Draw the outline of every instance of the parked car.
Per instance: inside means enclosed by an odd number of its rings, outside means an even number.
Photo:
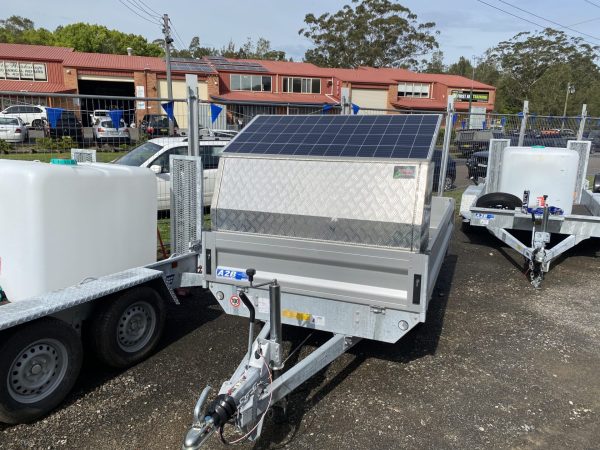
[[[70,137],[78,142],[83,142],[83,128],[82,124],[73,111],[64,110],[58,119],[55,127],[49,127],[48,133],[51,138],[55,138]]]
[[[489,143],[490,139],[500,139],[504,137],[504,134],[497,130],[469,129],[467,130],[460,130],[456,132],[455,142],[460,153],[464,156],[468,156],[474,152],[489,149]]]
[[[468,171],[468,177],[476,181],[480,178],[486,177],[487,171],[487,167],[489,156],[489,150],[474,152],[467,160],[466,164]]]
[[[167,114],[146,114],[143,118],[140,124],[140,131],[146,134],[150,137],[163,136],[169,136],[169,120]],[[174,120],[174,135],[178,135],[178,125],[176,120]]]
[[[591,145],[591,153],[600,151],[600,130],[593,130],[588,133],[587,138],[583,138],[586,140],[590,140],[592,144]]]
[[[24,143],[28,138],[28,131],[26,125],[20,117],[16,116],[2,115],[4,116],[0,116],[0,140],[12,143]]]
[[[90,115],[90,120],[91,120],[90,124],[93,126],[99,121],[108,117],[109,117],[109,110],[100,109],[98,110],[93,110],[93,111]]]
[[[158,186],[158,211],[170,210],[170,167],[169,159],[171,155],[188,155],[188,140],[185,136],[176,138],[155,138],[144,143],[135,148],[114,162],[123,165],[147,167],[156,174]],[[204,192],[203,198],[205,207],[211,204],[215,184],[216,172],[220,156],[230,139],[209,138],[200,140],[200,156],[202,157],[204,182],[203,188]]]
[[[456,178],[456,163],[454,159],[449,156],[444,186],[444,190],[448,190],[453,189]],[[436,191],[439,183],[442,155],[442,150],[435,150],[433,154],[432,160],[435,164],[434,170],[433,185],[433,190]]]
[[[46,120],[46,107],[39,105],[12,105],[0,112],[0,114],[19,117],[26,125],[35,128],[42,128]]]
[[[124,144],[130,144],[130,134],[125,122],[122,118],[120,122],[119,128],[115,128],[113,122],[110,118],[103,117],[99,119],[93,127],[93,132],[94,140],[100,145],[109,143]]]

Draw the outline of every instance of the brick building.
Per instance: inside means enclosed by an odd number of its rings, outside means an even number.
[[[319,110],[325,105],[339,105],[343,96],[361,108],[359,112],[367,113],[385,109],[436,111],[444,110],[449,95],[456,95],[458,111],[468,110],[470,96],[473,104],[492,112],[495,99],[495,88],[463,77],[453,75],[417,73],[403,69],[361,67],[356,69],[342,69],[322,68],[309,63],[256,60],[236,60],[219,57],[208,57],[201,60],[174,60],[172,64],[173,98],[185,98],[185,73],[197,74],[200,100],[227,104],[229,111],[242,117],[251,117],[259,113],[305,113]],[[37,103],[52,105],[53,98],[43,94],[68,93],[133,97],[167,98],[166,65],[162,58],[77,52],[69,48],[14,44],[0,44],[0,91],[41,93],[34,99]],[[159,102],[132,102],[115,106],[132,111],[130,119],[139,121],[144,114],[162,113]],[[89,102],[84,108],[89,110],[99,106],[94,104],[94,100],[81,100]],[[3,95],[3,102],[10,101],[10,96]]]

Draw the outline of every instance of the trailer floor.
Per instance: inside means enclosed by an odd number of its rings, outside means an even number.
[[[591,240],[575,248],[550,273],[541,292],[533,290],[520,272],[521,259],[511,250],[499,247],[499,241],[485,235],[466,236],[457,230],[432,303],[428,321],[396,345],[363,342],[327,368],[291,397],[289,424],[277,425],[267,420],[261,441],[242,448],[344,449],[391,448],[524,448],[587,449],[600,448],[600,240]],[[247,338],[245,321],[223,315],[205,293],[197,292],[198,299],[185,299],[183,307],[172,309],[163,348],[150,359],[123,373],[106,369],[91,359],[87,361],[75,392],[61,408],[37,423],[10,427],[0,425],[0,448],[178,449],[198,394],[208,382],[217,388],[233,371],[244,352]],[[310,338],[303,354],[328,337],[319,333]],[[285,328],[294,342],[300,342],[307,334]],[[207,448],[224,449],[215,436]]]

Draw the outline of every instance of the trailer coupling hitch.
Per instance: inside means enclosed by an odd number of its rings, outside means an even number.
[[[204,413],[202,419],[201,415],[203,406],[208,396],[211,387],[207,386],[203,391],[199,398],[194,410],[194,421],[187,433],[182,446],[182,450],[197,450],[204,444],[217,429],[231,419],[238,409],[233,398],[224,394],[217,396],[215,400],[209,404]]]

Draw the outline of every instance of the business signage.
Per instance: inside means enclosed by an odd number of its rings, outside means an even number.
[[[47,68],[45,63],[20,62],[16,61],[0,61],[0,79],[15,80],[47,81]]]
[[[474,91],[472,92],[469,90],[452,90],[451,94],[455,96],[457,102],[458,101],[465,102],[469,102],[471,98],[472,93],[472,102],[478,102],[489,103],[489,92]]]

